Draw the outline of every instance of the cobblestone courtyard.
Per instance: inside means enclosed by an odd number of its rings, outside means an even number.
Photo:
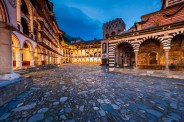
[[[47,71],[43,71],[29,74],[33,77],[34,86],[29,90],[16,97],[15,99],[0,108],[0,121],[13,122],[27,122],[41,121],[50,122],[64,121],[71,122],[107,122],[105,121],[114,122],[128,121],[133,122],[140,121],[144,122],[153,121],[160,121],[171,122],[184,121],[184,86],[181,85],[184,81],[182,80],[158,78],[136,76],[105,72],[105,68],[95,65],[68,65]]]

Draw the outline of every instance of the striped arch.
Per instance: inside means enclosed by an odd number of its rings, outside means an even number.
[[[183,34],[184,34],[184,29],[183,31],[179,31],[174,33],[173,32],[170,38],[167,39],[171,42],[172,39],[178,35]]]
[[[171,42],[174,37],[181,34],[184,34],[184,29],[183,31],[179,31],[177,32],[171,33],[167,36],[162,38],[161,41],[162,41],[164,45],[164,49],[170,49],[171,47]]]
[[[135,51],[135,46],[132,40],[122,40],[120,41],[116,44],[115,45],[113,48],[113,50],[114,52],[117,47],[119,45],[125,42],[130,44],[133,48]]]
[[[159,36],[148,36],[143,38],[142,37],[142,41],[141,39],[136,46],[136,49],[139,50],[141,44],[150,39],[153,39],[158,40],[162,45],[164,49],[165,44],[161,37]]]

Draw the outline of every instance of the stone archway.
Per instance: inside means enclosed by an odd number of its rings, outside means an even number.
[[[29,14],[29,10],[25,0],[20,1],[22,2],[21,6],[21,10],[27,17]]]
[[[25,67],[34,66],[34,54],[32,45],[29,41],[25,41],[22,48],[22,66]]]
[[[169,52],[169,65],[173,64],[176,65],[179,70],[181,69],[184,70],[184,34],[179,34],[175,36],[174,36],[171,41],[171,48]]]
[[[157,69],[165,69],[165,60],[166,62],[165,58],[165,54],[162,43],[158,40],[153,38],[150,38],[144,41],[144,42],[140,44],[138,58],[138,67],[140,68]]]
[[[120,67],[133,67],[135,64],[135,55],[133,46],[129,43],[127,42],[123,42],[121,43],[117,46],[115,51],[116,55],[116,65]]]
[[[41,55],[41,48],[37,45],[35,49],[34,56],[34,63],[36,66],[41,65],[42,65],[41,58],[42,60]]]
[[[8,80],[20,77],[14,73],[13,72],[12,54],[12,33],[13,27],[11,25],[9,18],[9,14],[7,10],[7,8],[5,4],[4,0],[0,0],[0,80]]]
[[[20,48],[21,48],[19,39],[17,37],[15,34],[12,34],[12,47],[13,53],[12,54],[13,58],[12,56],[13,60],[13,67],[16,68],[21,68],[22,67],[21,62],[22,62],[21,59],[21,52]]]

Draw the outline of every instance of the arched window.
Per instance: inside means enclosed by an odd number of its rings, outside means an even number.
[[[28,8],[25,1],[26,0],[22,0],[21,8],[22,12],[26,15],[29,15]]]
[[[23,18],[21,18],[21,24],[23,28],[23,33],[29,36],[29,30],[26,20]]]
[[[30,0],[30,1],[35,8],[36,8],[36,4],[35,0]]]
[[[117,34],[113,31],[111,34],[111,36],[113,36]]]
[[[34,29],[34,34],[36,42],[38,38],[38,34],[36,29]]]
[[[107,39],[109,36],[108,32],[105,36]]]

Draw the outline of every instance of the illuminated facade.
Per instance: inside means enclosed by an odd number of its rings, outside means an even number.
[[[174,68],[178,70],[184,70],[184,0],[163,0],[162,10],[145,15],[141,17],[142,21],[137,23],[128,31],[116,36],[112,36],[108,38],[108,52],[109,62],[109,67],[134,67],[148,69],[170,69]]]
[[[73,43],[68,45],[68,50],[69,54],[67,58],[65,59],[68,59],[64,62],[73,63],[90,63],[101,64],[101,40],[94,40],[90,41],[80,42]]]
[[[61,45],[60,42],[64,33],[64,32],[60,30],[55,20],[55,17],[53,11],[53,4],[47,0],[38,0],[40,1],[32,0],[0,0],[0,24],[1,26],[0,31],[1,39],[0,43],[1,48],[0,59],[1,68],[0,69],[0,74],[12,74],[14,69],[20,69],[28,67],[33,67],[38,65],[55,64],[60,64],[63,59],[63,54],[64,50]]]

